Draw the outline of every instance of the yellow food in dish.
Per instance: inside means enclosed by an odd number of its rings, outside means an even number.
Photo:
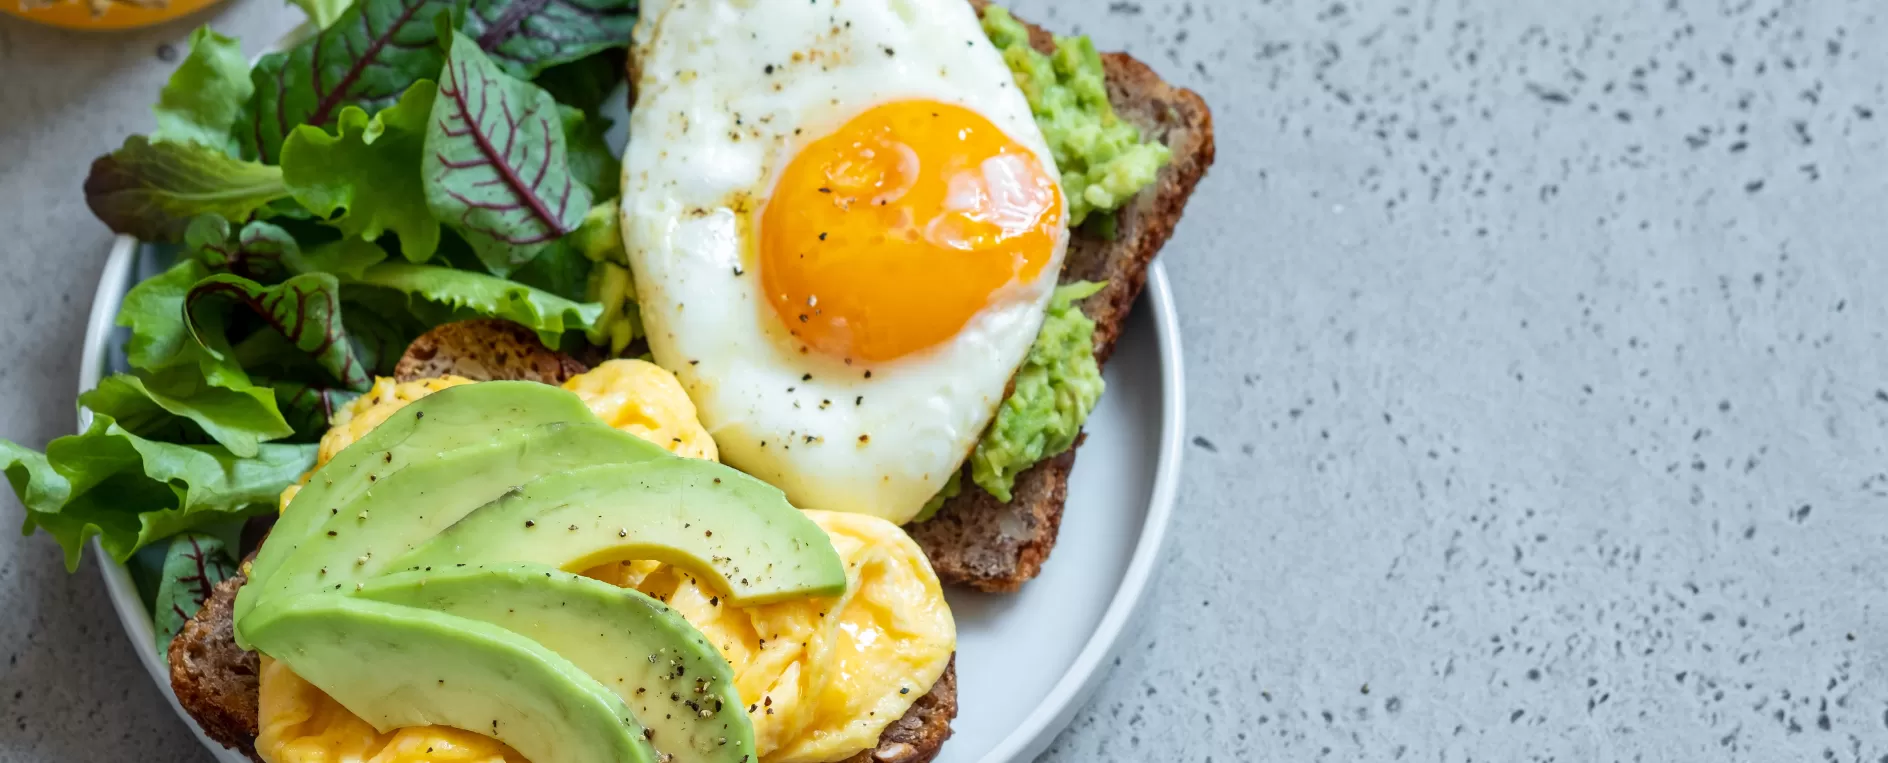
[[[808,515],[826,531],[847,567],[848,592],[843,596],[741,608],[729,606],[686,574],[652,561],[611,564],[585,572],[593,578],[635,588],[668,602],[715,645],[733,666],[737,686],[753,720],[761,763],[820,763],[841,760],[874,745],[886,725],[902,716],[941,676],[955,650],[955,625],[935,574],[918,546],[895,524],[867,515],[809,511]],[[530,763],[492,737],[439,726],[407,728],[381,733],[279,663],[263,657],[260,677],[258,754],[269,763]],[[645,361],[617,360],[569,380],[564,387],[579,395],[593,412],[609,424],[688,457],[715,459],[717,449],[673,374]],[[321,464],[412,401],[469,380],[451,377],[399,383],[384,379],[334,417],[332,429],[322,439],[318,458]],[[285,506],[297,487],[282,496]]]
[[[181,17],[214,4],[219,0],[18,0],[0,3],[0,11],[31,21],[68,29],[83,30],[116,30],[146,27]]]
[[[612,360],[566,381],[562,386],[580,397],[591,411],[610,426],[659,445],[680,456],[718,461],[716,443],[699,422],[695,406],[673,374],[659,366],[643,360]]]
[[[732,664],[736,683],[754,725],[756,746],[763,763],[819,763],[843,759],[874,745],[886,725],[899,717],[937,682],[955,649],[955,625],[938,581],[920,547],[896,525],[874,516],[809,510],[806,514],[827,532],[847,569],[848,593],[838,599],[814,599],[743,608],[723,605],[713,591],[670,567],[646,561],[609,565],[586,572],[591,577],[640,590],[668,603],[713,643]]]

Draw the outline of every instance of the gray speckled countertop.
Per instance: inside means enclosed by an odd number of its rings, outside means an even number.
[[[1888,240],[1888,7],[1869,0],[1516,0],[1032,2],[1019,12],[1133,52],[1205,95],[1217,112],[1220,159],[1166,253],[1187,338],[1191,447],[1176,525],[1145,616],[1111,678],[1045,760],[1888,761],[1888,353],[1882,353]],[[87,160],[149,124],[145,106],[190,24],[118,36],[70,36],[0,20],[0,390],[0,435],[37,445],[69,429],[81,328],[108,235],[86,212],[76,188]],[[0,761],[204,760],[139,670],[90,569],[68,578],[47,538],[0,538]],[[276,0],[238,0],[207,19],[257,45],[294,23]]]

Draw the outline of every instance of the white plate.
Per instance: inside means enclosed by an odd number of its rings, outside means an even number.
[[[1056,548],[1040,576],[1014,595],[986,595],[954,591],[949,596],[958,627],[959,711],[938,763],[1009,763],[1034,760],[1095,690],[1141,600],[1158,557],[1172,510],[1181,465],[1184,387],[1178,325],[1164,269],[1157,262],[1150,268],[1146,288],[1106,370],[1107,391],[1085,426],[1088,436],[1079,452]],[[123,236],[115,242],[96,293],[86,335],[79,385],[81,393],[124,365],[121,337],[113,324],[125,291],[157,268],[148,249]],[[178,714],[222,763],[248,763],[246,758],[208,739],[176,702],[162,658],[155,652],[152,620],[125,566],[112,561],[95,542],[93,548],[119,619],[148,672]],[[80,409],[79,431],[89,426],[89,413]],[[619,113],[616,140],[625,121]]]

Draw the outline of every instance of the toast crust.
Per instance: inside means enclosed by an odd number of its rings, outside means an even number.
[[[261,763],[253,743],[259,731],[258,689],[259,657],[236,646],[233,634],[233,605],[237,591],[246,580],[246,574],[239,574],[218,584],[197,614],[188,620],[171,643],[168,654],[172,688],[181,706],[191,715],[208,737]]]
[[[1160,140],[1170,148],[1173,161],[1119,215],[1116,240],[1108,241],[1073,233],[1060,281],[1105,281],[1105,288],[1079,305],[1095,323],[1095,358],[1105,365],[1146,280],[1147,267],[1171,235],[1190,196],[1215,157],[1212,114],[1198,93],[1166,84],[1150,67],[1123,53],[1102,54],[1110,100],[1119,116],[1140,128],[1144,136]],[[905,528],[926,552],[942,581],[988,592],[1013,592],[1038,575],[1057,538],[1077,446],[1018,474],[1011,503],[1002,503],[966,479],[964,492],[944,505],[932,519]],[[1053,35],[1040,27],[1024,21],[1035,49],[1052,52]],[[969,0],[980,14],[989,4],[986,0]]]

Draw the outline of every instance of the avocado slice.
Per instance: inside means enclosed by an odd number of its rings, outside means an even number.
[[[365,583],[353,596],[409,607],[428,609],[501,627],[533,641],[568,660],[620,697],[650,732],[658,760],[669,752],[677,763],[740,763],[753,760],[753,728],[746,716],[728,663],[695,627],[665,605],[641,593],[541,565],[503,564],[483,566],[472,565],[389,575]]]
[[[286,663],[295,672],[384,733],[400,727],[444,725],[490,736],[508,744],[534,763],[653,763],[656,757],[643,728],[622,700],[571,662],[531,640],[494,625],[438,612],[331,594],[314,594],[269,601],[254,612],[251,633],[258,650]]]
[[[399,558],[477,508],[522,485],[575,464],[623,463],[676,458],[665,450],[635,436],[598,423],[553,422],[523,429],[495,430],[487,434],[485,442],[437,453],[410,457],[407,466],[370,481],[372,488],[351,503],[329,507],[323,520],[266,582],[247,584],[240,594],[263,599],[321,589],[341,591],[384,571]],[[502,557],[462,561],[505,561]],[[283,541],[272,537],[265,549]]]
[[[257,584],[267,582],[297,547],[317,531],[334,510],[365,494],[375,481],[405,467],[412,459],[429,457],[460,446],[489,440],[495,432],[556,422],[601,423],[574,393],[535,382],[493,381],[448,388],[411,403],[345,449],[315,473],[282,514],[248,570],[249,584],[240,591],[234,610],[239,619],[255,607]],[[238,644],[247,648],[239,631]]]
[[[469,560],[530,562],[573,571],[622,560],[655,560],[677,566],[714,585],[736,606],[770,603],[791,598],[842,594],[847,586],[843,565],[825,532],[791,505],[778,489],[723,465],[695,459],[674,458],[638,463],[589,466],[542,477],[474,511],[394,565],[392,569],[444,568]]]

